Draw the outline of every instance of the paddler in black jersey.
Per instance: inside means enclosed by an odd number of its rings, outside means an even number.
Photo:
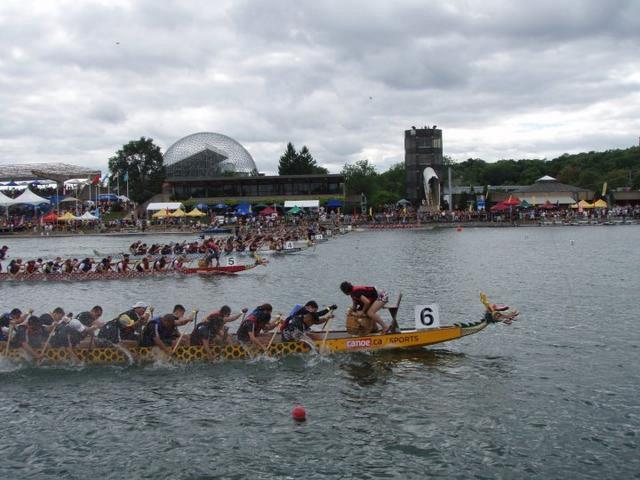
[[[323,324],[333,317],[333,311],[338,307],[334,305],[320,311],[316,301],[312,300],[307,302],[304,306],[296,306],[285,320],[282,330],[282,341],[303,341],[312,345],[313,341],[321,339],[320,334],[311,333],[310,330],[313,325]]]
[[[41,320],[44,328],[49,332],[55,325],[61,321],[65,314],[64,310],[60,307],[56,307],[53,311],[49,313],[45,313],[40,316],[40,320]]]
[[[238,329],[237,334],[237,338],[239,342],[245,345],[250,344],[254,345],[265,352],[268,340],[259,337],[262,331],[269,331],[276,327],[277,322],[271,322],[271,315],[273,308],[270,304],[263,304],[255,309],[243,320]]]
[[[25,313],[23,314],[21,310],[17,308],[13,308],[10,312],[5,313],[0,316],[0,340],[7,340],[10,330],[16,327],[24,322],[27,318],[30,312]]]
[[[198,324],[192,333],[190,340],[190,344],[194,346],[198,346],[202,345],[210,358],[211,354],[209,347],[211,343],[222,345],[229,343],[227,335],[227,329],[225,325],[238,319],[243,314],[247,312],[248,308],[243,308],[240,313],[232,314],[230,306],[224,305],[220,309],[209,314],[203,321]]]
[[[5,245],[3,245],[0,249],[0,261],[3,260],[5,260],[7,258],[7,254],[9,247]]]
[[[37,351],[43,347],[48,337],[48,335],[43,326],[42,321],[38,316],[30,316],[25,324],[18,326],[14,335],[10,343],[10,348],[21,348],[27,352],[32,358],[34,360],[39,360],[41,356]]]
[[[174,340],[175,321],[178,319],[172,314],[168,314],[159,318],[153,319],[146,324],[142,332],[140,339],[140,346],[147,347],[152,347],[156,346],[162,350],[168,355],[172,355],[172,348]]]

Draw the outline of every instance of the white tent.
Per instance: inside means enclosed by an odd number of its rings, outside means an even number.
[[[23,193],[14,199],[13,200],[12,204],[16,205],[19,204],[39,205],[42,204],[50,204],[50,201],[46,199],[35,194],[28,189],[26,189]]]
[[[319,200],[287,200],[284,204],[284,208],[288,209],[289,208],[297,207],[302,208],[319,208]]]
[[[0,206],[8,207],[10,205],[14,204],[14,199],[11,198],[0,192]]]
[[[182,203],[176,202],[158,202],[154,203],[150,203],[147,207],[147,211],[168,210],[176,210],[180,208],[184,210]]]
[[[99,218],[87,211],[82,215],[79,217],[77,217],[81,220],[86,221],[94,221],[99,220]]]

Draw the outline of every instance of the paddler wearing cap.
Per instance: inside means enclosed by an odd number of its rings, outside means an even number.
[[[131,309],[122,313],[115,318],[105,324],[98,333],[98,339],[106,340],[107,343],[117,344],[121,343],[127,346],[137,346],[138,340],[135,331],[137,327],[141,326],[148,321],[150,314],[147,303],[142,302],[138,302],[133,305]]]

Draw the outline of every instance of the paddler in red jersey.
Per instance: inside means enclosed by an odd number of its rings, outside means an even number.
[[[354,286],[350,283],[345,281],[341,283],[340,288],[343,293],[351,297],[353,303],[352,310],[358,314],[365,315],[374,321],[382,329],[382,333],[387,333],[389,327],[385,323],[377,312],[388,302],[388,294],[382,290],[378,290],[372,286]]]

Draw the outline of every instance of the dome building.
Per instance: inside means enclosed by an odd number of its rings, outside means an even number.
[[[250,154],[240,143],[229,137],[218,133],[202,132],[186,136],[172,144],[164,155],[164,162],[168,179],[183,178],[257,175],[257,169],[254,161]]]
[[[245,148],[237,141],[221,133],[201,132],[186,136],[172,144],[164,155],[166,178],[162,196],[168,197],[157,201],[176,200],[192,200],[205,203],[219,203],[223,201],[282,200],[293,197],[300,198],[344,197],[344,176],[339,174],[267,176],[259,173],[253,158]]]

